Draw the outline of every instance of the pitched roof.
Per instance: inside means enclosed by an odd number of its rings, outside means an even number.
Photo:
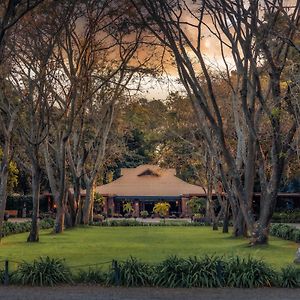
[[[96,187],[96,192],[102,195],[127,196],[169,196],[192,195],[205,195],[206,193],[202,187],[188,183],[176,177],[176,169],[163,169],[155,165],[142,165],[135,168],[121,169],[121,177],[111,183]]]

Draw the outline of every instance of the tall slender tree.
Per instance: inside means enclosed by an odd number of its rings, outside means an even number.
[[[295,6],[291,9],[285,9],[283,1],[230,1],[225,0],[207,1],[162,0],[152,1],[145,0],[137,1],[131,1],[137,12],[143,25],[157,38],[160,43],[168,47],[174,57],[180,79],[192,103],[197,116],[197,123],[217,162],[224,179],[227,175],[232,185],[229,190],[234,194],[234,200],[241,211],[247,226],[253,245],[267,243],[271,217],[275,206],[279,184],[286,164],[292,152],[296,134],[299,129],[295,115],[289,102],[291,98],[289,82],[286,89],[281,86],[283,72],[291,46],[286,40],[278,37],[275,25],[281,17],[285,18],[287,26],[280,33],[293,40],[299,25],[299,16],[300,2],[296,1]],[[209,70],[212,66],[206,58],[203,50],[204,28],[215,38],[220,48],[220,55],[224,67],[227,83],[231,90],[232,102],[232,109],[235,114],[236,143],[233,148],[228,142],[228,137],[225,130],[226,114],[221,109],[222,99],[217,97]],[[255,178],[258,173],[261,189],[260,212],[256,219],[252,206]],[[235,71],[235,80],[231,75],[231,70]],[[205,79],[200,81],[200,74]],[[204,87],[208,90],[206,95]]]

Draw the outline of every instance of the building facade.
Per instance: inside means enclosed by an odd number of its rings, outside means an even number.
[[[133,215],[139,217],[141,211],[147,211],[151,216],[155,203],[160,202],[168,202],[170,205],[169,216],[186,216],[190,215],[189,208],[187,204],[188,200],[193,196],[202,197],[206,197],[206,193],[202,187],[190,184],[178,178],[175,169],[163,169],[155,165],[142,165],[135,168],[121,169],[121,177],[111,183],[96,187],[95,192],[101,195],[105,198],[104,211],[107,215],[123,214],[123,203],[131,202],[134,209]]]

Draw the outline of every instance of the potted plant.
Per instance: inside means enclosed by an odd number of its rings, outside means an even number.
[[[101,214],[97,214],[93,216],[93,221],[95,222],[99,222],[100,223],[104,221],[105,217]]]
[[[134,210],[134,209],[131,203],[130,202],[126,202],[128,203],[123,204],[123,210],[125,213],[125,218],[130,218]]]
[[[140,212],[140,216],[144,219],[148,217],[149,215],[148,211],[144,210]]]
[[[201,222],[202,218],[203,218],[202,214],[198,213],[196,213],[192,216],[192,220],[195,222]]]

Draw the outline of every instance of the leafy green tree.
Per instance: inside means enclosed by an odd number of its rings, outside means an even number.
[[[19,172],[16,162],[12,161],[10,161],[8,167],[8,177],[7,188],[8,194],[12,193],[14,189],[18,184]],[[0,161],[2,160],[3,152],[2,148],[0,148]]]
[[[188,202],[188,206],[190,207],[193,214],[196,214],[201,213],[203,215],[205,212],[206,204],[207,200],[204,198],[192,197]]]

